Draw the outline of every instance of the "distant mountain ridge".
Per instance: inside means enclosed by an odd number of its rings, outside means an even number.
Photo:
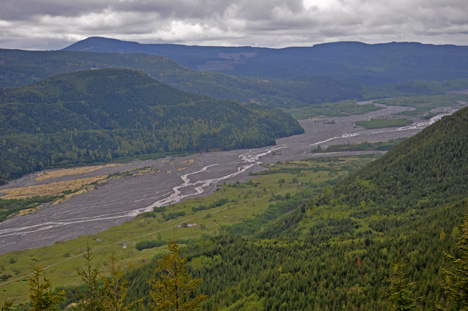
[[[214,72],[207,72],[192,70],[182,66],[166,57],[153,55],[81,52],[65,51],[29,51],[0,49],[0,87],[17,87],[59,74],[81,70],[111,68],[123,68],[142,71],[146,73],[156,80],[170,85],[181,90],[220,99],[228,99],[240,102],[254,102],[269,106],[304,106],[344,99],[357,99],[362,97],[362,89],[359,84],[352,82],[323,77],[302,78],[284,81],[273,81],[255,80],[231,76]]]
[[[249,47],[241,47],[189,46],[169,44],[143,44],[99,37],[91,37],[68,46],[63,50],[72,51],[82,51],[106,53],[137,53],[166,56],[183,65],[193,69],[219,72],[237,76],[265,79],[291,79],[303,76],[311,76],[320,75],[367,84],[379,84],[423,80],[436,81],[465,78],[468,76],[468,46],[440,45],[433,45],[410,42],[375,44],[368,44],[357,42],[341,42],[320,44],[309,47],[292,47],[280,49]]]
[[[281,111],[254,105],[241,105],[232,101],[222,101],[181,91],[156,81],[141,72],[124,69],[100,69],[74,72],[56,76],[19,88],[0,89],[0,139],[2,146],[0,153],[0,180],[9,180],[37,170],[54,167],[102,162],[125,157],[130,158],[148,154],[164,154],[174,152],[194,152],[259,147],[274,144],[276,138],[302,133],[302,129],[296,120]]]

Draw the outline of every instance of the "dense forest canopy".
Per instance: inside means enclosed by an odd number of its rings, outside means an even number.
[[[149,154],[166,154],[172,152],[195,152],[257,147],[274,144],[276,138],[304,132],[297,122],[288,115],[280,111],[252,104],[242,105],[232,101],[221,101],[199,95],[183,92],[158,82],[141,72],[122,69],[104,69],[83,71],[55,76],[21,88],[7,88],[0,90],[0,117],[2,121],[0,127],[2,147],[0,152],[1,166],[1,179],[5,181],[40,169],[110,161],[114,159],[134,157]]]
[[[409,295],[411,301],[422,310],[436,310],[437,304],[453,310],[441,286],[445,279],[443,268],[450,268],[445,252],[458,256],[459,252],[455,246],[466,211],[468,194],[468,159],[465,155],[467,151],[468,109],[464,108],[452,116],[446,117],[420,133],[390,150],[386,155],[358,171],[335,186],[329,188],[276,221],[273,225],[239,237],[226,234],[192,244],[182,250],[193,276],[204,278],[200,289],[210,297],[204,304],[204,311],[216,307],[227,310],[394,310],[390,301],[390,291],[394,273],[393,266],[399,261],[410,284]],[[148,264],[126,275],[135,285],[129,290],[134,298],[147,291]],[[234,228],[225,232],[236,232]]]

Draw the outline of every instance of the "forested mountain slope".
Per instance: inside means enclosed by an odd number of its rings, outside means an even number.
[[[220,99],[228,99],[240,102],[254,102],[270,106],[304,106],[345,99],[358,99],[362,97],[362,87],[357,83],[322,77],[300,78],[282,81],[268,81],[256,79],[248,79],[211,72],[191,70],[178,64],[166,57],[153,55],[56,51],[28,51],[0,49],[0,87],[19,87],[55,75],[81,70],[112,68],[123,68],[141,71],[146,73],[156,80],[170,85],[181,90]]]
[[[8,88],[0,90],[0,130],[2,147],[0,151],[0,176],[3,181],[46,168],[109,161],[113,159],[156,153],[162,154],[170,152],[193,152],[257,147],[274,144],[276,138],[304,132],[295,119],[280,111],[253,105],[241,105],[232,101],[222,101],[180,91],[152,79],[144,73],[122,69],[104,69],[83,71],[56,76],[21,88]]]
[[[309,47],[294,47],[279,49],[248,47],[217,47],[189,46],[166,44],[142,44],[99,37],[92,37],[73,44],[65,49],[71,51],[105,52],[124,53],[139,53],[166,56],[183,65],[193,69],[220,72],[231,75],[265,79],[292,79],[304,76],[313,76],[320,75],[367,84],[373,84],[392,83],[406,81],[427,80],[439,81],[466,78],[468,71],[468,47],[464,46],[442,45],[433,45],[410,42],[377,44],[368,44],[357,42],[341,42],[320,44]]]
[[[450,268],[444,253],[457,254],[455,243],[467,207],[468,189],[468,139],[468,108],[451,115],[446,117],[412,138],[393,148],[388,154],[339,183],[277,221],[275,225],[261,230],[251,237],[219,236],[190,245],[183,250],[194,275],[203,278],[201,290],[210,296],[204,307],[205,311],[217,306],[222,310],[393,310],[389,301],[390,283],[394,274],[393,265],[400,260],[408,282],[415,282],[410,288],[411,297],[421,310],[436,310],[436,305],[447,305],[441,284],[446,279],[441,268]],[[127,277],[132,280],[132,297],[149,289],[144,275],[148,273],[150,266],[131,272]]]
[[[468,198],[468,140],[468,112],[466,108],[444,118],[419,134],[403,142],[391,150],[382,158],[372,163],[364,170],[344,182],[336,189],[340,192],[352,194],[345,199],[356,204],[363,201],[376,203],[381,213],[405,212],[409,209],[423,209],[437,205],[449,203],[455,200]]]

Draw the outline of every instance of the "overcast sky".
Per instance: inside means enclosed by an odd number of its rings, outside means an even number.
[[[144,43],[173,43],[193,45],[222,45],[239,46],[244,45],[276,48],[290,46],[311,46],[318,43],[342,41],[359,41],[369,43],[377,43],[395,41],[416,41],[426,43],[468,45],[468,0],[0,0],[0,48],[15,48],[40,50],[61,49],[75,42],[91,36],[101,36]]]

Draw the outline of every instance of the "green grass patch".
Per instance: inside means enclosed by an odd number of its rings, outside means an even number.
[[[207,197],[194,198],[178,204],[168,206],[153,212],[142,214],[133,220],[96,234],[84,236],[65,242],[58,242],[51,246],[35,249],[11,252],[0,256],[0,301],[7,299],[14,299],[18,302],[27,302],[27,280],[31,264],[39,264],[47,267],[43,274],[52,280],[53,286],[73,286],[81,284],[76,272],[83,264],[82,252],[89,246],[95,256],[94,263],[100,266],[104,274],[108,273],[111,250],[115,251],[116,257],[126,270],[130,270],[142,264],[149,262],[156,256],[167,251],[165,245],[157,246],[157,242],[166,241],[170,238],[176,238],[181,244],[226,232],[230,232],[242,235],[261,231],[264,226],[282,214],[294,208],[293,200],[308,200],[308,196],[318,192],[371,161],[372,157],[348,157],[342,158],[314,159],[303,161],[280,162],[276,165],[267,165],[271,169],[252,177],[248,182],[222,185],[214,194]],[[234,227],[245,222],[246,226]],[[175,219],[167,215],[178,215]],[[142,247],[149,243],[151,248]]]
[[[371,119],[373,120],[364,121],[360,121],[356,122],[356,125],[358,125],[367,129],[375,129],[393,127],[398,127],[408,125],[412,123],[412,121],[407,119]]]
[[[294,118],[298,120],[302,120],[311,118],[322,117],[336,117],[352,115],[358,115],[382,109],[383,108],[370,104],[359,105],[353,100],[346,100],[333,103],[320,104],[306,107],[288,108],[280,109],[289,114]]]
[[[377,96],[377,93],[370,92],[366,98],[369,99],[387,97],[392,97],[376,100],[373,102],[392,106],[405,106],[414,108],[414,110],[402,112],[399,115],[410,116],[428,116],[432,109],[449,106],[464,106],[468,101],[468,95],[455,93],[439,94],[456,86],[462,87],[462,84],[453,84],[453,86],[440,86],[435,92],[428,92],[428,95],[419,95],[418,92],[414,93],[409,92],[390,92],[385,96]],[[301,120],[320,117],[336,117],[352,115],[358,115],[382,109],[383,108],[370,103],[357,105],[355,100],[347,100],[331,103],[320,104],[304,107],[282,108],[283,111],[290,114],[294,119]],[[418,91],[425,89],[417,87]]]
[[[400,138],[398,139],[392,140],[385,142],[368,142],[353,144],[330,145],[325,149],[321,149],[320,146],[310,152],[314,153],[321,153],[336,152],[359,151],[386,151],[397,145],[407,138]]]
[[[427,96],[420,96],[404,97],[385,99],[378,100],[378,102],[386,105],[401,106],[405,106],[415,108],[414,110],[399,113],[400,115],[409,116],[423,116],[429,114],[432,109],[449,106],[461,107],[465,106],[468,101],[468,94],[443,94],[445,95]]]
[[[52,197],[46,196],[48,197],[37,197],[29,199],[0,199],[0,223],[9,217],[19,214],[23,211],[29,210],[33,210],[40,207],[43,204],[53,201],[58,198],[54,196]]]

